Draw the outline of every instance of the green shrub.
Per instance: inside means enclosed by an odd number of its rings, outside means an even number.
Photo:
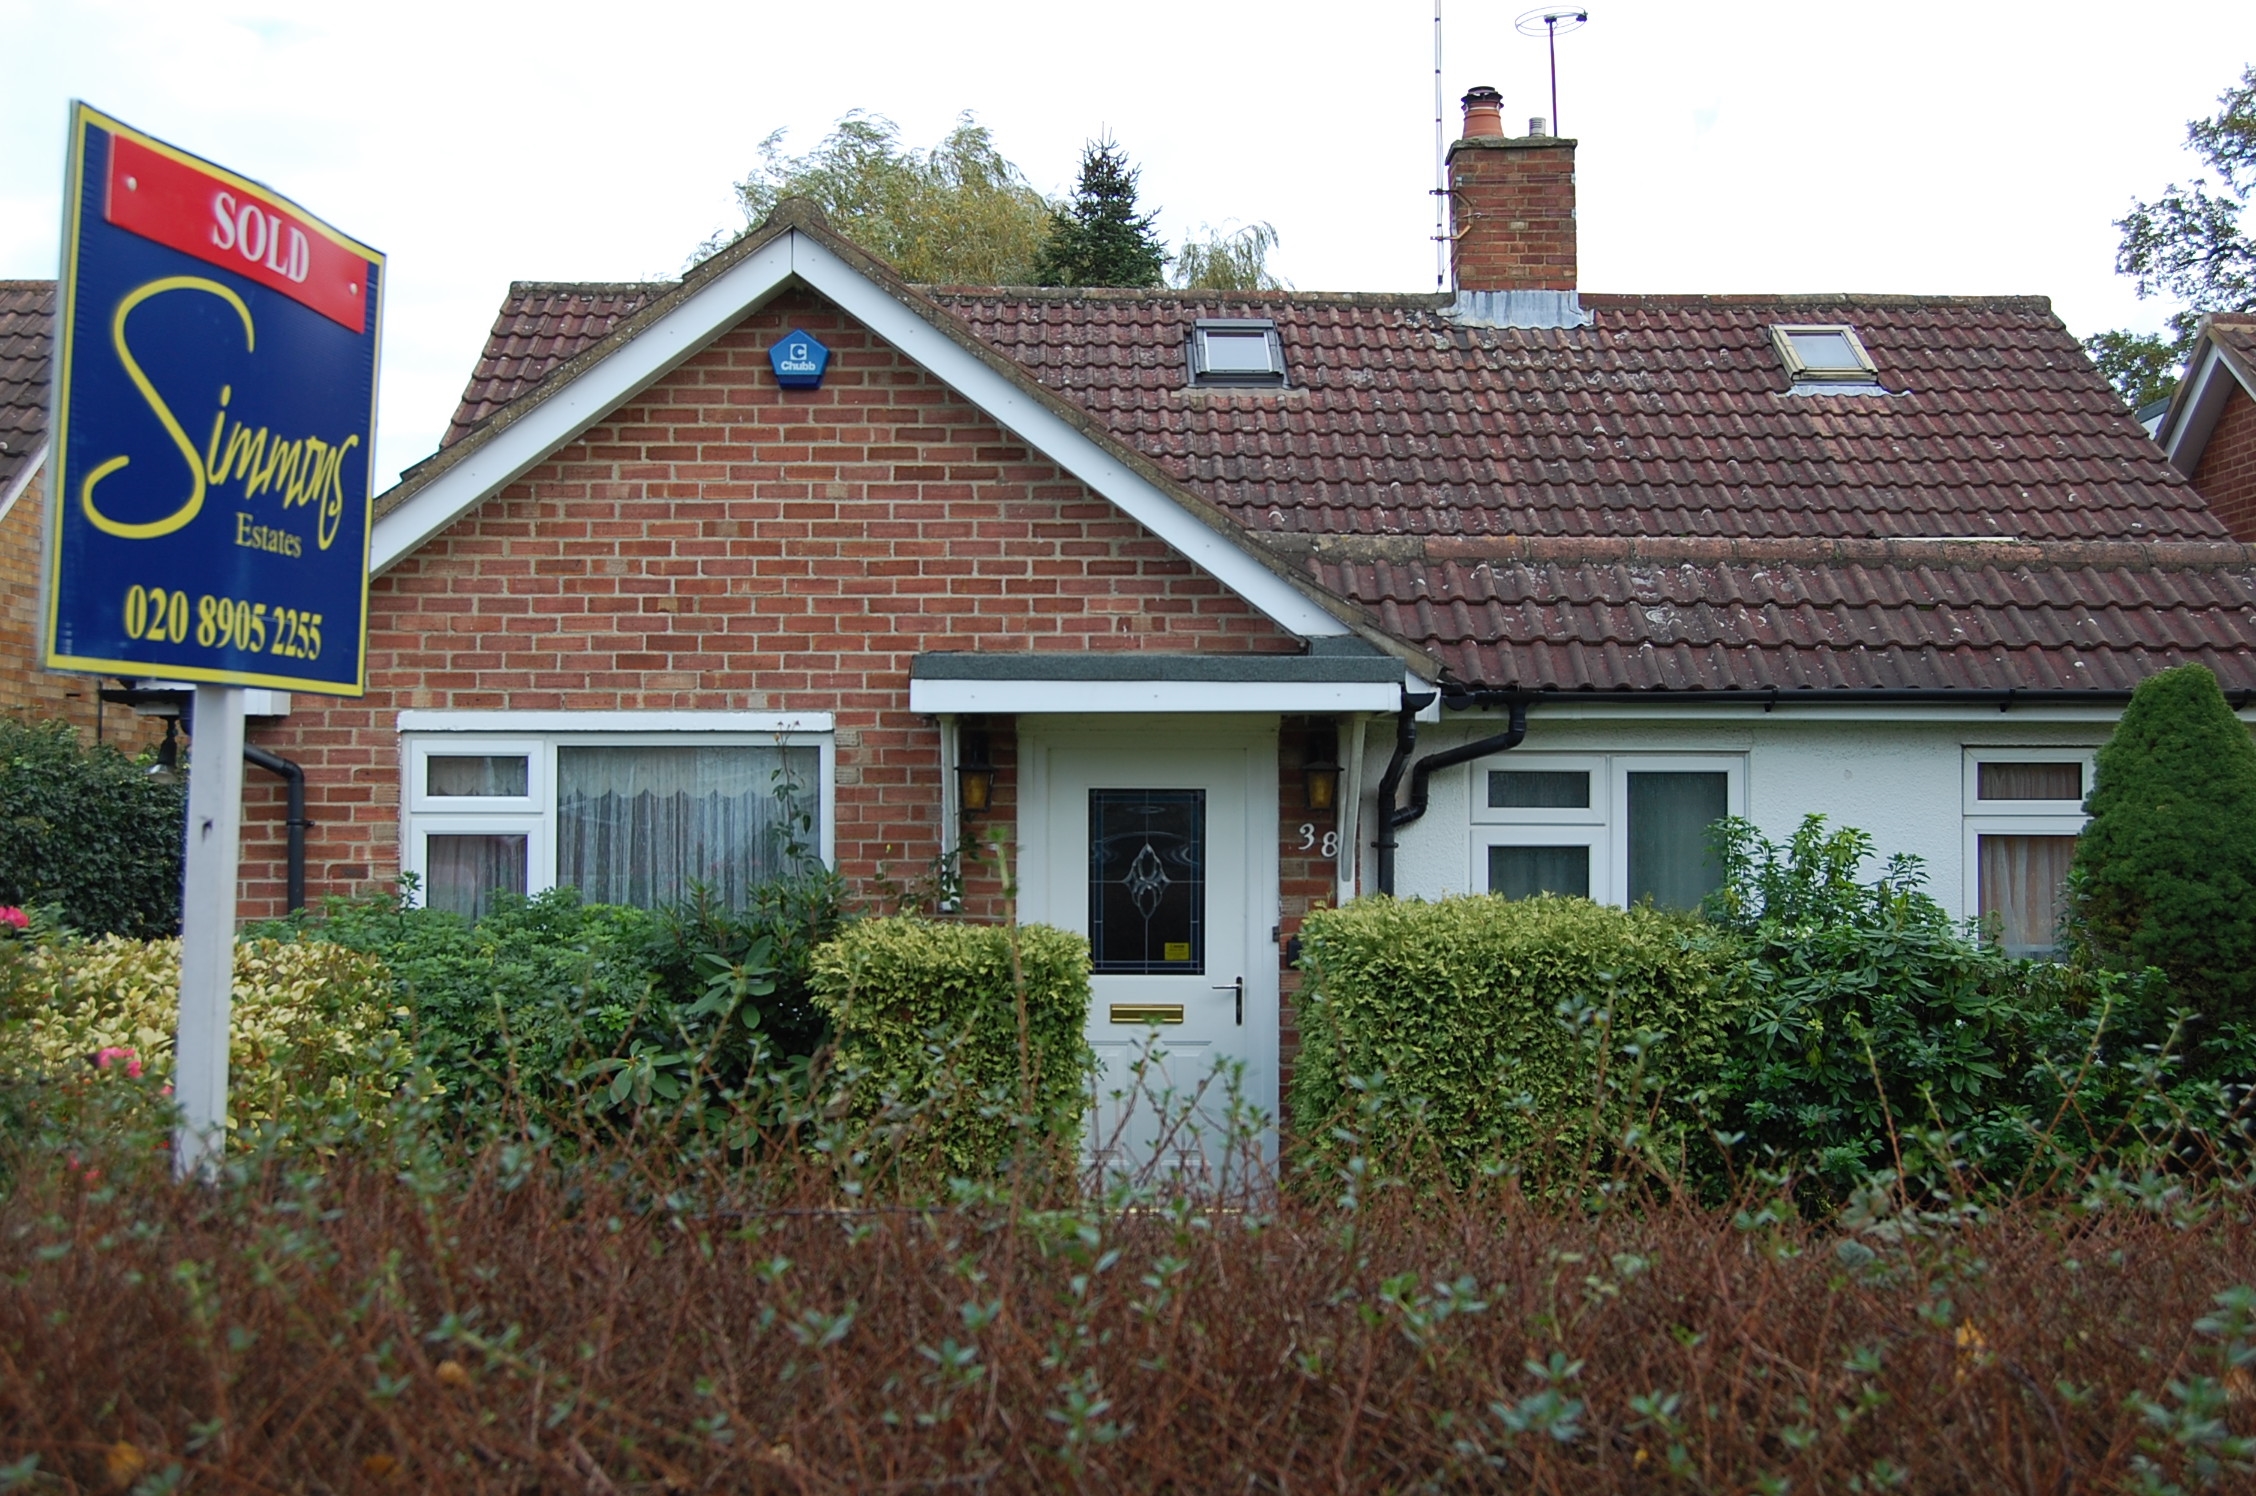
[[[1302,1136],[1321,1148],[1371,1077],[1383,1074],[1390,1105],[1368,1109],[1361,1145],[1375,1151],[1428,1148],[1453,1175],[1561,1139],[1570,1155],[1580,1153],[1599,1098],[1619,1123],[1619,1109],[1687,1089],[1709,1073],[1718,1058],[1729,1005],[1716,954],[1701,943],[1694,921],[1644,908],[1621,910],[1574,898],[1470,896],[1431,903],[1374,898],[1311,914],[1302,932],[1305,985],[1298,1001],[1301,1047],[1294,1073],[1291,1104]],[[1601,1059],[1613,1076],[1609,1086],[1597,1074]]]
[[[319,942],[298,944],[253,938],[236,943],[230,1020],[229,1127],[270,1121],[322,1133],[334,1121],[382,1126],[409,1061],[389,978],[380,960]],[[89,941],[47,931],[42,939],[0,938],[0,1085],[18,1102],[82,1085],[133,1085],[149,1108],[161,1109],[172,1078],[179,1013],[179,941],[105,937]],[[11,1119],[16,1127],[35,1120],[25,1105]]]
[[[2256,1020],[2256,742],[2227,706],[2211,674],[2197,665],[2162,672],[2142,682],[2098,759],[2088,823],[2077,845],[2070,904],[2077,935],[2098,959],[2120,970],[2159,967],[2182,1000],[2220,1023]]]
[[[66,721],[31,723],[0,717],[0,906],[59,906],[63,919],[79,930],[149,939],[178,931],[185,809],[183,784],[158,782],[111,746],[84,747]]]
[[[929,1106],[930,1148],[949,1173],[975,1176],[1001,1167],[1018,1152],[1022,1118],[1054,1162],[1069,1162],[1079,1134],[1094,1060],[1084,1030],[1090,997],[1088,945],[1082,936],[1039,925],[999,927],[933,922],[905,916],[863,920],[814,953],[814,998],[831,1020],[840,1071],[855,1088],[851,1106],[860,1115]]]
[[[811,1057],[828,1037],[827,1019],[814,1000],[811,984],[813,951],[837,935],[848,920],[843,879],[819,864],[749,889],[743,910],[730,910],[700,891],[661,912],[651,964],[663,988],[675,1001],[694,1001],[716,974],[748,962],[766,972],[764,990],[752,996],[763,1038],[778,1055],[793,1058]]]
[[[502,898],[491,913],[474,923],[456,914],[419,908],[396,896],[334,902],[321,914],[259,928],[308,941],[335,945],[379,957],[395,983],[396,1002],[408,1009],[417,1058],[429,1067],[456,1115],[489,1114],[507,1100],[551,1103],[569,1095],[587,1062],[621,1052],[636,1024],[659,1002],[653,952],[661,934],[659,917],[639,909],[582,904],[570,888],[523,899]]]
[[[1824,816],[1811,815],[1784,846],[1764,839],[1750,823],[1734,818],[1718,827],[1725,883],[1709,903],[1709,917],[1741,942],[1733,983],[1740,994],[1726,1057],[1706,1089],[1717,1124],[1757,1156],[1788,1157],[1837,1188],[1851,1188],[1873,1170],[1891,1168],[1904,1139],[1938,1126],[1987,1169],[2019,1167],[2033,1143],[2030,1076],[2048,1058],[2045,1036],[2059,1029],[2064,974],[2050,964],[2012,959],[1958,926],[1922,888],[1925,875],[1917,859],[1898,855],[1872,882],[1860,881],[1860,869],[1873,854],[1872,838],[1854,828],[1827,829]]]
[[[836,877],[820,870],[753,889],[745,910],[730,911],[701,896],[660,911],[583,903],[572,888],[553,889],[531,898],[503,898],[479,921],[417,907],[404,895],[331,902],[323,911],[257,927],[284,938],[331,942],[379,956],[393,975],[399,1003],[411,1009],[415,1048],[457,1118],[492,1120],[506,1103],[599,1112],[636,1112],[653,1103],[688,1110],[737,1089],[751,1072],[780,1058],[802,1073],[826,1032],[809,990],[811,953],[845,920]]]

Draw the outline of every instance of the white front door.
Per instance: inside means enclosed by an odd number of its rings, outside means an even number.
[[[1022,717],[1024,917],[1081,932],[1092,942],[1093,994],[1088,1033],[1101,1065],[1089,1125],[1091,1158],[1110,1172],[1157,1170],[1216,1178],[1232,1139],[1250,1142],[1271,1158],[1277,1105],[1277,732],[1273,721],[1234,727],[1137,718],[1051,723]]]

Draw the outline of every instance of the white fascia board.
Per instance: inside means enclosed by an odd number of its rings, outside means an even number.
[[[1346,682],[1106,681],[911,679],[910,708],[917,714],[1165,714],[1266,713],[1315,714],[1394,711],[1400,706],[1400,687],[1388,682]]]
[[[1289,633],[1304,637],[1346,635],[1349,627],[1108,452],[1103,447],[821,245],[793,233],[793,268],[798,275],[1036,450],[1113,503]]]
[[[2185,385],[2187,397],[2175,413],[2178,417],[2167,431],[2163,446],[2168,460],[2185,476],[2191,477],[2233,389],[2240,388],[2252,399],[2256,399],[2256,391],[2225,351],[2214,342],[2204,342]]]
[[[0,493],[0,519],[4,519],[41,470],[47,456],[48,444],[43,440],[4,491]]]
[[[379,574],[437,534],[476,503],[520,476],[703,347],[795,275],[867,325],[1008,430],[1116,505],[1288,632],[1302,637],[1347,635],[1347,625],[1185,509],[1182,505],[830,251],[793,230],[731,267],[648,329],[582,374],[378,522],[369,564]]]
[[[723,733],[768,735],[832,733],[835,715],[828,712],[682,711],[536,711],[411,709],[398,712],[398,732],[450,732],[492,734],[552,734]]]
[[[376,523],[370,554],[371,574],[381,574],[443,530],[480,501],[514,481],[710,343],[785,283],[791,272],[792,232],[763,247],[715,278],[643,332],[566,384]]]

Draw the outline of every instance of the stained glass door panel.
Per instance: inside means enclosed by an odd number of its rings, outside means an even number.
[[[1089,794],[1089,925],[1093,973],[1195,975],[1205,971],[1206,893],[1206,795],[1203,789],[1090,789]]]

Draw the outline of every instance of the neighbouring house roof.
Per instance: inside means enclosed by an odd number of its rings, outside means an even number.
[[[2204,451],[2233,391],[2256,400],[2256,313],[2212,313],[2203,317],[2197,329],[2186,368],[2154,435],[2175,469],[2190,476],[2199,468]]]
[[[1446,296],[919,288],[914,293],[1177,484],[1238,523],[1247,537],[1471,689],[1580,691],[1853,690],[2125,692],[2157,668],[2198,659],[2235,690],[2256,689],[2256,550],[2238,545],[2127,413],[2042,298],[1583,295],[1591,327],[1528,329],[1469,325]],[[466,434],[674,287],[514,285],[449,436]],[[1200,318],[1274,319],[1286,354],[1287,386],[1260,390],[1193,388],[1185,346]],[[1880,393],[1795,393],[1773,347],[1773,324],[1851,324],[1879,369]]]
[[[674,282],[564,285],[522,282],[513,284],[461,402],[441,443],[451,446],[491,415],[543,381],[560,364],[606,338],[623,320],[674,286]]]
[[[46,438],[56,296],[53,281],[0,281],[0,495],[12,491],[27,462],[40,450]]]

